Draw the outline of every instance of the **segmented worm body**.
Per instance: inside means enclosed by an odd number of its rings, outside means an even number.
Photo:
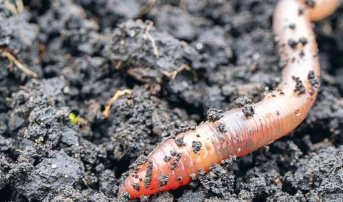
[[[317,95],[319,84],[320,69],[317,52],[317,46],[312,28],[311,20],[319,20],[331,14],[338,7],[338,0],[279,0],[274,14],[273,27],[281,60],[285,65],[282,72],[282,80],[277,89],[270,93],[260,102],[252,105],[255,112],[253,116],[246,116],[239,108],[225,112],[222,117],[215,121],[208,121],[201,124],[194,130],[189,130],[163,142],[147,157],[146,161],[142,162],[126,179],[120,189],[119,194],[124,191],[128,192],[131,198],[138,198],[142,195],[148,195],[163,191],[174,189],[189,183],[192,178],[196,178],[200,169],[207,173],[210,166],[221,163],[226,159],[233,155],[238,157],[249,153],[269,144],[287,134],[297,127],[305,118],[315,101]]]

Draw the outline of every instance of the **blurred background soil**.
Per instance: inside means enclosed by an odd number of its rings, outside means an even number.
[[[227,110],[247,99],[257,102],[280,81],[280,71],[283,65],[279,61],[271,28],[275,0],[157,0],[78,0],[0,0],[0,201],[51,201],[55,202],[70,201],[126,201],[126,198],[116,198],[121,176],[140,155],[147,154],[165,137],[206,119],[206,112],[212,108]],[[234,201],[270,202],[283,201],[343,201],[343,36],[343,6],[335,14],[315,25],[322,71],[322,81],[318,99],[305,122],[289,135],[247,156],[220,166],[214,166],[208,174],[201,175],[199,179],[180,189],[151,196],[148,201],[205,201],[209,202]],[[119,90],[130,89],[132,93],[122,96],[114,102],[107,118],[102,113],[111,97]],[[32,71],[30,75],[18,68],[18,63],[26,66]]]

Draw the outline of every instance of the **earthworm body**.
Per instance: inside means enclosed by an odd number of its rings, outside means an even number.
[[[277,89],[266,95],[262,101],[253,105],[255,115],[248,117],[243,114],[242,109],[235,109],[225,112],[222,117],[217,120],[204,122],[192,130],[179,134],[175,137],[164,141],[150,153],[146,160],[130,173],[119,190],[119,194],[125,191],[129,193],[131,198],[138,198],[142,195],[149,195],[159,192],[178,188],[189,183],[192,177],[197,177],[199,169],[207,173],[211,165],[224,163],[222,161],[233,155],[238,157],[247,154],[273,142],[287,134],[297,127],[305,118],[315,101],[318,92],[320,71],[317,46],[312,28],[311,20],[319,20],[331,14],[338,6],[338,0],[279,0],[274,13],[273,28],[281,61],[285,63],[282,73],[282,80]]]

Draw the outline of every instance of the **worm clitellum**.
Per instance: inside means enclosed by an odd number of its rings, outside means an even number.
[[[247,154],[273,142],[287,134],[297,127],[305,118],[315,101],[318,92],[320,71],[317,46],[312,27],[311,21],[322,19],[332,13],[338,7],[338,0],[279,0],[274,14],[273,27],[281,60],[286,64],[282,72],[282,80],[277,89],[270,93],[261,101],[252,105],[255,112],[253,116],[248,117],[239,109],[235,109],[225,112],[220,119],[205,122],[196,127],[196,129],[185,132],[163,142],[149,154],[146,160],[136,167],[125,180],[119,191],[119,195],[124,191],[128,192],[131,198],[137,198],[143,195],[149,195],[159,192],[178,188],[189,183],[192,177],[197,177],[199,169],[208,172],[210,166],[221,163],[232,155],[241,156]]]

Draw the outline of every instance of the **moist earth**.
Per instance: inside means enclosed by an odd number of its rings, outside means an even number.
[[[221,117],[222,112],[236,106],[245,107],[248,116],[254,112],[249,109],[250,104],[259,101],[265,93],[276,87],[280,80],[283,63],[278,57],[271,29],[273,11],[277,0],[200,0],[154,1],[132,0],[61,0],[41,1],[37,0],[17,1],[0,1],[0,201],[93,201],[102,202],[127,200],[127,196],[117,197],[118,188],[125,173],[137,158],[143,159],[162,140],[208,118],[213,121]],[[318,100],[305,121],[291,134],[245,157],[227,160],[224,165],[214,165],[208,174],[203,173],[189,185],[176,190],[140,199],[147,201],[206,201],[210,202],[233,201],[276,201],[343,201],[343,98],[343,61],[341,56],[343,52],[343,6],[336,13],[315,25],[322,67],[322,78]],[[118,90],[132,90],[114,102],[107,118],[103,113],[110,99]],[[9,54],[39,76],[35,79],[21,70]]]

